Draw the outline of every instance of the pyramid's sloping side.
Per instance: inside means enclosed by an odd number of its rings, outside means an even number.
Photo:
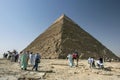
[[[42,58],[58,58],[60,51],[60,47],[59,49],[61,42],[61,30],[63,23],[63,21],[61,20],[58,22],[56,22],[49,27],[46,31],[39,36],[24,50],[29,51],[36,53],[36,52],[40,53]]]
[[[69,18],[67,16],[63,15],[55,21],[46,31],[39,36],[26,48],[25,49],[26,51],[30,51],[35,53],[38,52],[40,53],[42,58],[66,58],[69,52],[70,53],[74,52],[76,49],[80,55],[81,58],[95,57],[96,58],[102,57],[107,58],[119,58],[115,55],[108,49],[97,40],[88,33],[85,31],[78,25]]]
[[[64,18],[63,23],[62,31],[61,44],[61,48],[62,52],[59,56],[59,58],[65,58],[69,52],[70,53],[71,53],[77,50],[80,55],[82,55],[79,57],[84,58],[93,57],[97,58],[101,57],[110,58],[117,58],[117,56],[115,55],[108,49],[97,40],[88,33],[81,28],[80,27],[80,26],[69,20],[67,19],[69,18]]]

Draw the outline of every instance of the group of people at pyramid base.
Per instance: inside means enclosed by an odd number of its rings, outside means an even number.
[[[22,70],[27,70],[28,62],[29,61],[31,66],[33,66],[32,69],[33,70],[34,68],[37,72],[38,70],[38,65],[40,62],[41,57],[39,53],[34,53],[33,55],[33,52],[25,51],[27,52],[23,51],[21,52],[20,52],[19,56],[19,60],[18,61]]]
[[[95,65],[95,61],[93,57],[89,57],[88,59],[88,63],[90,66],[90,68],[96,68],[103,69],[104,68],[103,59],[104,58],[99,58],[96,62],[97,66]]]

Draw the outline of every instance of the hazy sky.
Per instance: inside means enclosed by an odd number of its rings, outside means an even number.
[[[120,55],[120,9],[120,0],[0,0],[0,46],[0,53],[7,52],[8,50],[12,50],[15,49],[19,51],[20,51],[23,49],[35,39],[40,34],[46,30],[56,19],[64,13],[85,30],[98,40],[109,49],[113,52],[118,55]]]

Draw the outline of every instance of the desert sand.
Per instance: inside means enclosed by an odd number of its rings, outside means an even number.
[[[98,69],[90,69],[89,67],[89,63],[88,65],[87,60],[79,60],[79,66],[77,67],[72,67],[72,68],[68,66],[68,62],[67,59],[41,59],[41,63],[39,64],[39,68],[37,72],[36,71],[32,71],[32,66],[28,65],[27,71],[21,70],[19,66],[19,63],[12,62],[8,61],[10,60],[0,59],[0,80],[120,80],[120,62],[105,62],[104,64],[105,68],[104,70]]]

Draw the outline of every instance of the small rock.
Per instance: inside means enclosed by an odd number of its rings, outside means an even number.
[[[74,72],[74,74],[77,74],[77,72]]]
[[[54,68],[54,66],[51,66],[51,68]]]

